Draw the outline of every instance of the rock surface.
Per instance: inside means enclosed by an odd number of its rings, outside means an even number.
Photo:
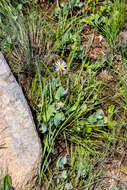
[[[19,86],[10,70],[10,69],[3,56],[0,51],[0,144],[8,147],[0,149],[0,169],[4,176],[7,172],[12,178],[13,187],[17,190],[21,189],[24,190],[30,190],[31,186],[33,185],[33,181],[37,178],[39,165],[41,160],[41,153],[42,153],[40,141],[38,137],[32,115],[23,94],[22,90]]]

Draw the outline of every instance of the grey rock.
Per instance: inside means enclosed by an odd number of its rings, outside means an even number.
[[[0,144],[7,148],[0,148],[0,166],[1,174],[4,175],[8,173],[12,178],[13,187],[17,190],[21,189],[24,190],[30,190],[30,189],[34,182],[37,178],[39,165],[41,161],[41,156],[42,152],[40,140],[37,133],[30,109],[24,96],[21,88],[16,81],[10,69],[1,52],[0,53]]]

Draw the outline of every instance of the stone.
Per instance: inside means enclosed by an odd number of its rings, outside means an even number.
[[[8,65],[4,58],[3,54],[0,51],[0,144],[6,148],[0,148],[0,170],[2,175],[6,175],[7,173],[11,176],[12,180],[12,186],[17,190],[29,190],[37,179],[39,166],[40,165],[42,152],[40,140],[37,133],[30,109],[24,96],[21,87],[19,86]]]

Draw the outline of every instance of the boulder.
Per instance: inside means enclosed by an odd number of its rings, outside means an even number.
[[[16,81],[10,69],[1,52],[0,53],[0,144],[6,148],[0,148],[0,170],[2,175],[9,174],[12,178],[12,186],[17,190],[30,190],[30,189],[37,178],[38,174],[39,164],[40,166],[42,152],[40,140],[37,133],[30,109],[24,96],[21,88]]]

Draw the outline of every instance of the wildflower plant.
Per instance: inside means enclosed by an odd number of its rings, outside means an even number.
[[[45,84],[42,90],[43,98],[44,103],[42,109],[42,113],[41,110],[41,103],[42,105],[41,101],[39,107],[40,110],[38,114],[38,122],[39,129],[41,133],[45,134],[45,138],[44,138],[43,142],[45,145],[45,149],[43,153],[43,157],[47,157],[44,162],[42,168],[42,169],[44,172],[47,168],[48,164],[47,164],[50,153],[53,151],[53,143],[55,139],[55,136],[57,132],[60,128],[62,124],[65,120],[65,103],[64,105],[65,100],[65,96],[67,93],[67,92],[62,85],[60,80],[59,78],[55,78],[51,80],[53,81],[44,81],[44,85]],[[46,153],[48,150],[48,156]]]

